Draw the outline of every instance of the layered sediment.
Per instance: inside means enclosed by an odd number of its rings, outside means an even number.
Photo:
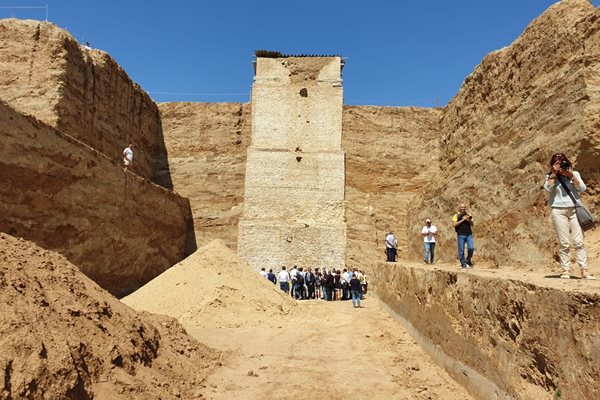
[[[117,295],[130,292],[182,259],[195,249],[195,240],[190,237],[191,215],[188,201],[176,194],[122,169],[102,153],[30,116],[24,116],[4,103],[0,104],[0,231],[30,240],[47,249],[59,252],[104,288]]]
[[[400,264],[382,263],[376,266],[375,280],[378,297],[426,339],[424,346],[434,353],[441,349],[444,355],[437,354],[453,377],[480,398],[510,398],[531,400],[556,396],[571,399],[592,399],[600,396],[596,383],[600,378],[599,358],[600,336],[597,322],[600,318],[600,289],[596,286],[540,277],[530,279],[522,275],[498,276],[489,272],[466,273],[450,269],[431,269]]]
[[[121,163],[123,150],[130,142],[136,146],[133,172],[167,188],[171,187],[168,162],[162,134],[162,127],[157,106],[144,90],[132,81],[124,70],[106,52],[81,46],[71,34],[50,23],[30,20],[2,19],[0,23],[0,57],[3,61],[0,65],[0,99],[8,103],[19,112],[31,115],[103,153],[116,163]]]

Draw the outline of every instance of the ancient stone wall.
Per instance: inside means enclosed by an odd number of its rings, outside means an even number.
[[[344,154],[341,148],[342,108],[341,59],[337,57],[287,57],[273,58],[257,57],[255,79],[252,90],[252,138],[248,154],[246,171],[244,213],[239,225],[238,252],[254,268],[279,268],[283,265],[316,266],[341,268],[345,265],[346,232],[344,202],[345,169]]]
[[[84,273],[106,289],[117,295],[128,293],[142,285],[185,257],[195,249],[195,240],[187,235],[191,222],[189,201],[132,173],[126,173],[102,153],[30,116],[24,116],[0,101],[0,231],[36,242],[41,247],[61,253]]]
[[[546,279],[543,284],[520,273],[497,275],[489,272],[467,273],[449,269],[432,270],[399,264],[381,263],[376,266],[374,280],[378,297],[411,326],[425,340],[419,340],[447,369],[452,376],[479,398],[510,398],[525,400],[560,398],[569,399],[594,399],[600,397],[600,388],[595,384],[600,378],[600,336],[597,322],[600,317],[600,291],[597,286],[581,285],[577,291],[565,290],[564,281]]]
[[[30,114],[102,152],[117,163],[121,163],[123,148],[132,141],[136,147],[133,171],[144,178],[150,179],[169,189],[171,184],[159,113],[156,105],[152,100],[107,53],[99,50],[85,49],[67,32],[50,23],[28,20],[0,19],[0,40],[3,44],[0,48],[0,98],[22,113]]]

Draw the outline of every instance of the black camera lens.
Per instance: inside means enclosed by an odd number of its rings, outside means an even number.
[[[571,165],[568,161],[564,160],[563,159],[560,164],[561,169],[566,170],[568,170],[571,166]]]

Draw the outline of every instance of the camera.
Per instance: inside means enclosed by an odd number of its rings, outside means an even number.
[[[571,165],[568,161],[564,160],[560,162],[560,168],[564,170],[568,170],[571,166]]]

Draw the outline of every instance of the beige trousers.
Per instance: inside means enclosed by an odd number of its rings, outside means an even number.
[[[584,237],[583,232],[577,220],[575,207],[567,208],[551,208],[551,215],[553,224],[559,240],[559,254],[561,266],[565,271],[570,269],[570,257],[569,252],[571,237],[573,241],[573,246],[575,250],[576,261],[581,269],[587,268],[587,255],[584,246]]]

